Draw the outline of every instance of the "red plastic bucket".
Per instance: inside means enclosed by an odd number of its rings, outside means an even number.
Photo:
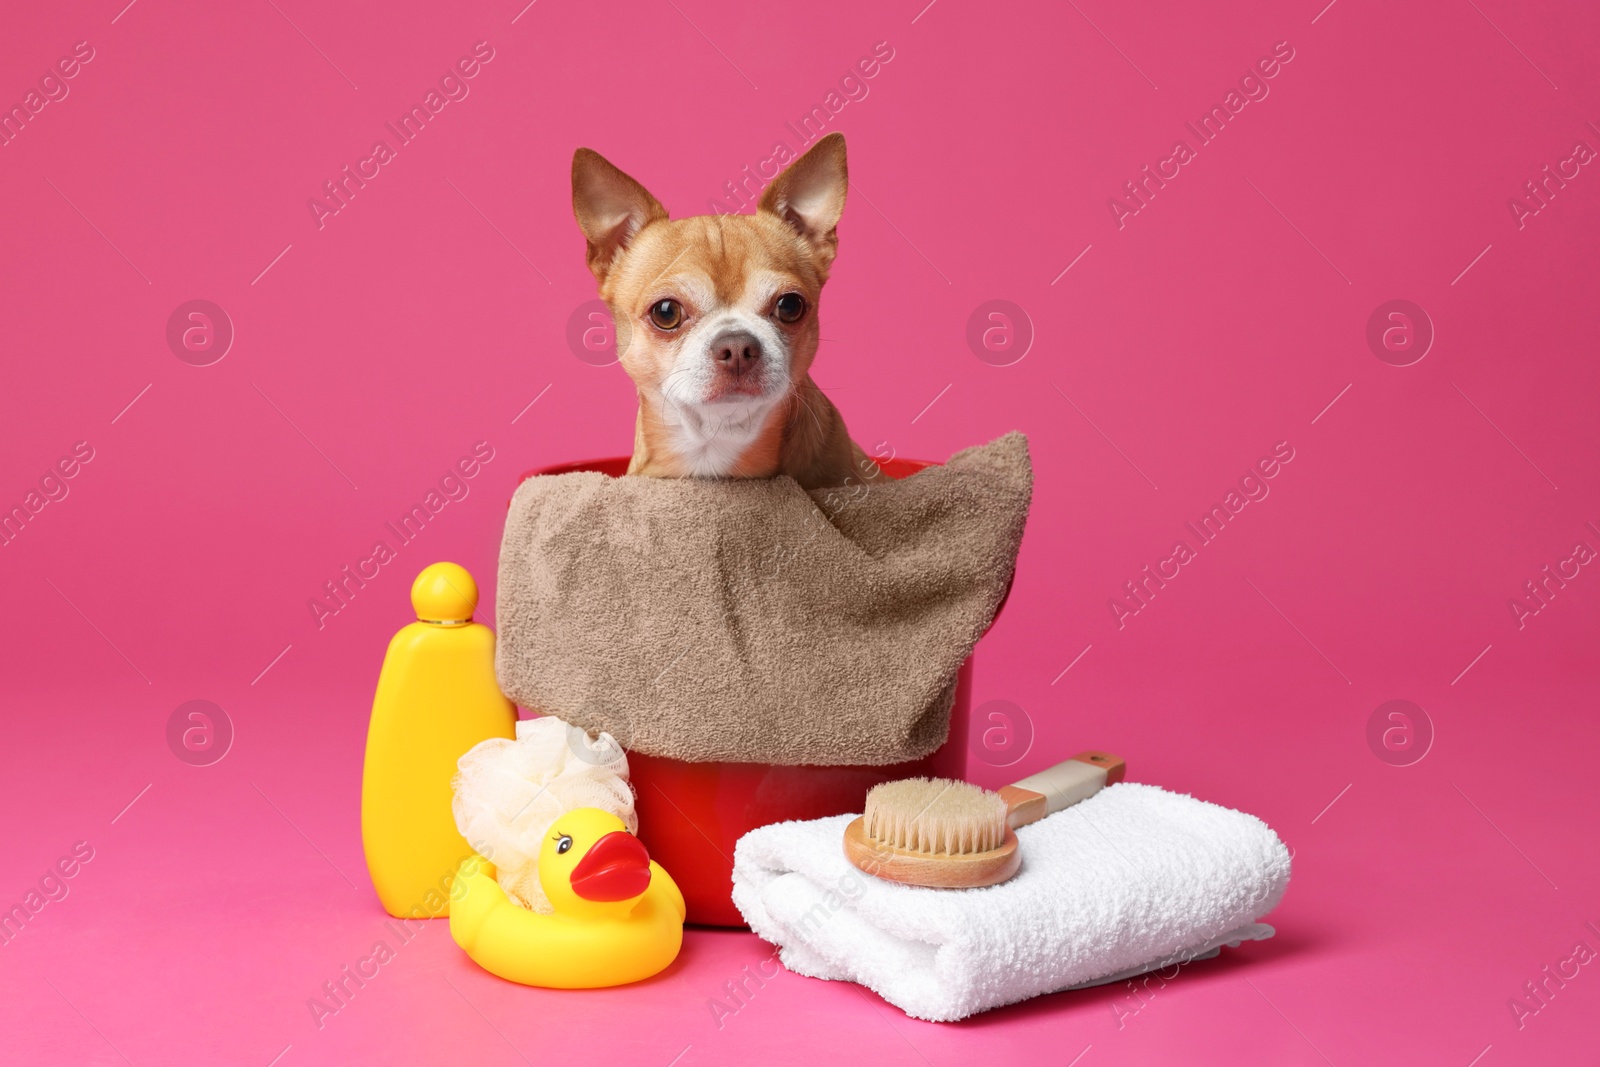
[[[972,664],[970,657],[960,669],[947,742],[938,751],[920,761],[890,766],[861,767],[779,766],[748,763],[690,762],[629,752],[629,764],[640,823],[640,836],[651,856],[670,872],[684,894],[689,923],[739,927],[746,925],[731,900],[732,859],[736,840],[752,829],[779,821],[817,818],[862,810],[866,791],[880,782],[918,775],[961,778],[965,775]],[[628,456],[545,467],[525,473],[519,481],[537,475],[595,471],[618,477],[627,473]],[[889,477],[902,478],[932,464],[922,461],[891,459],[879,464]]]

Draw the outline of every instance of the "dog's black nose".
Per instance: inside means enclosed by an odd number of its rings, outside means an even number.
[[[762,347],[760,341],[751,333],[741,330],[725,332],[719,335],[710,342],[710,352],[715,361],[736,371],[752,365],[762,357]]]

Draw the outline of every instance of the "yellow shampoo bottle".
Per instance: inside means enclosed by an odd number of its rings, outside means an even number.
[[[516,709],[499,690],[494,671],[495,635],[489,627],[471,621],[479,596],[473,577],[456,563],[440,562],[423,569],[412,586],[411,599],[419,620],[402,628],[389,644],[378,682],[368,731],[362,787],[362,838],[369,872],[383,907],[395,917],[443,917],[449,914],[450,886],[460,863],[474,852],[457,831],[452,812],[452,780],[460,756],[481,741],[494,737],[515,738]]]

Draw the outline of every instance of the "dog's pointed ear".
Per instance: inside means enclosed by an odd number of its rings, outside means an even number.
[[[603,283],[619,252],[648,224],[668,219],[668,212],[642,185],[591,149],[579,147],[574,154],[572,165],[572,190],[574,215],[587,241],[587,263],[599,282]]]
[[[837,250],[836,227],[844,210],[848,181],[845,140],[841,133],[834,132],[821,139],[780,174],[763,192],[758,210],[775,214],[796,231],[812,248],[824,278]]]

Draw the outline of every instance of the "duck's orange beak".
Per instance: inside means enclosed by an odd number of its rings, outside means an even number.
[[[650,884],[651,876],[648,852],[636,837],[624,831],[615,831],[600,838],[576,866],[569,879],[573,891],[581,898],[597,902],[618,902],[641,896]]]

